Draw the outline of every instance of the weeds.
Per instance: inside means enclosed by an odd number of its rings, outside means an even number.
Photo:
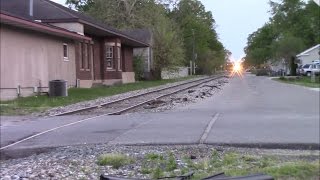
[[[244,176],[259,173],[264,173],[278,179],[315,179],[320,176],[319,169],[319,161],[315,162],[302,162],[296,161],[289,163],[272,156],[267,156],[261,157],[257,156],[243,155],[233,152],[229,152],[222,154],[215,150],[213,150],[210,156],[203,158],[191,159],[187,156],[182,157],[182,163],[186,165],[182,166],[177,164],[175,154],[171,153],[161,155],[152,153],[145,155],[141,170],[139,171],[143,174],[150,175],[154,180],[165,176],[173,176],[185,174],[193,170],[195,173],[192,179],[199,179],[223,172],[228,176]],[[125,160],[122,160],[127,158],[120,158],[120,162]]]
[[[154,169],[152,173],[152,178],[154,179],[158,179],[162,177],[163,177],[164,173],[162,169],[159,167],[158,167]]]
[[[148,154],[146,155],[146,159],[151,160],[158,160],[156,159],[163,160],[164,159],[162,155],[157,154],[153,153]]]
[[[177,167],[176,159],[175,158],[172,152],[171,154],[170,152],[169,156],[166,166],[166,170],[168,171],[172,171],[176,169]]]
[[[106,166],[107,165],[111,166],[116,169],[117,169],[123,166],[134,162],[135,161],[131,158],[127,156],[120,154],[104,154],[106,155],[101,155],[98,159],[98,165],[102,166]]]

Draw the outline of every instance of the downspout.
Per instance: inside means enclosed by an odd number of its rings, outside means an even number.
[[[29,0],[29,16],[32,17],[33,17],[33,12],[34,14],[33,10],[33,6],[34,6],[33,0]]]
[[[148,73],[150,73],[151,67],[151,47],[148,47]]]

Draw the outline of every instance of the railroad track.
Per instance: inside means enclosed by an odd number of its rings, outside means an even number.
[[[142,106],[153,101],[158,100],[167,96],[178,93],[185,90],[199,86],[199,85],[225,77],[225,75],[217,75],[219,76],[208,77],[187,82],[167,87],[154,90],[144,93],[137,94],[132,96],[119,99],[109,102],[92,106],[81,108],[74,110],[61,113],[53,115],[51,116],[60,116],[76,114],[83,115],[93,114],[98,115],[96,114],[113,115],[119,115],[123,113]]]

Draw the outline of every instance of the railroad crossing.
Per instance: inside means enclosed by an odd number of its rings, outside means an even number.
[[[301,149],[318,148],[319,138],[319,92],[297,86],[277,82],[265,77],[258,77],[248,74],[243,77],[234,77],[215,95],[199,102],[168,111],[156,113],[138,113],[110,116],[103,115],[96,117],[86,118],[82,115],[59,116],[35,120],[30,122],[22,122],[1,127],[2,136],[1,141],[2,147],[22,140],[25,140],[7,148],[3,151],[36,148],[53,147],[97,143],[142,145],[149,144],[211,144],[253,147],[288,148]],[[37,135],[29,139],[25,139],[33,135]]]

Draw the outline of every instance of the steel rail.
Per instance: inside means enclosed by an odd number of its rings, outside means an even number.
[[[222,78],[224,76],[222,76],[218,77],[210,78],[209,80],[203,81],[199,83],[183,88],[177,90],[169,93],[165,94],[159,96],[142,102],[132,106],[128,107],[116,112],[108,113],[108,115],[119,115],[123,113],[133,109],[141,106],[147,103],[155,100],[160,99],[164,97],[169,96],[173,94],[175,94],[182,91],[195,87],[208,82],[218,79]]]
[[[175,91],[171,93],[163,95],[160,95],[164,97],[187,89],[191,88],[210,81],[224,77],[226,77],[224,75],[220,76],[216,77],[208,77],[195,80],[186,82],[171,86],[158,89],[143,93],[138,94],[131,96],[122,98],[112,101],[100,104],[87,107],[81,108],[74,110],[63,112],[58,114],[50,115],[50,117],[61,116],[65,115],[69,115],[77,113],[94,109],[96,109],[109,105],[124,101],[138,97],[144,96],[145,95],[154,93],[170,89],[188,84],[200,81],[203,81],[197,84],[192,86],[193,87],[188,87],[181,90]],[[145,101],[136,105],[138,108],[139,104],[140,106],[149,102],[156,99],[161,98],[160,96],[155,98],[154,98],[151,100]],[[121,111],[117,111],[116,113],[109,113],[109,115],[115,115]],[[127,108],[125,108],[129,110],[132,109],[133,107],[129,109]],[[210,79],[206,81],[204,81],[206,79]]]

